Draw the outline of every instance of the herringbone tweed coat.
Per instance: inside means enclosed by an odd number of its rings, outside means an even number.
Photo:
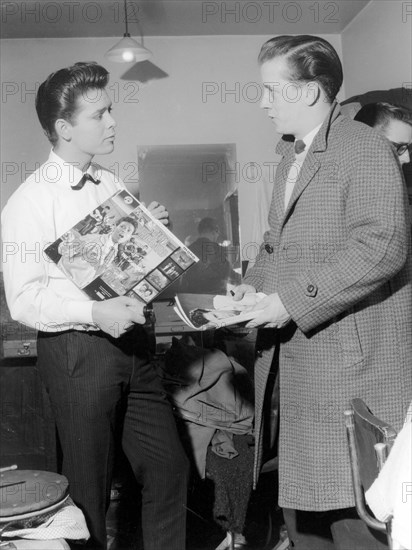
[[[272,361],[279,367],[280,381],[279,466],[279,505],[304,510],[320,511],[354,506],[344,423],[344,412],[351,398],[361,397],[375,414],[400,429],[412,396],[412,307],[410,230],[405,186],[397,159],[387,141],[370,128],[343,116],[335,103],[309,149],[286,212],[284,208],[285,181],[294,156],[292,143],[280,139],[277,150],[283,157],[278,167],[269,217],[270,231],[270,246],[263,247],[256,263],[246,275],[243,281],[268,294],[277,292],[293,320],[283,329],[273,331],[265,350],[261,350],[255,366],[256,416],[256,449],[255,482],[260,468],[262,450],[262,413],[265,390]]]

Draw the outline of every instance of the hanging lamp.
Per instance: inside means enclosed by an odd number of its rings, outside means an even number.
[[[152,52],[144,47],[143,42],[143,37],[141,31],[140,32],[142,40],[142,44],[139,43],[130,36],[128,28],[127,7],[126,0],[124,0],[125,28],[125,32],[123,38],[110,49],[106,52],[105,57],[111,61],[120,63],[137,62],[148,60],[152,56]]]

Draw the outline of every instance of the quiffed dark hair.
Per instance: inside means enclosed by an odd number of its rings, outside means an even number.
[[[330,43],[319,37],[307,35],[290,36],[286,35],[282,35],[271,39],[264,43],[259,54],[258,61],[261,64],[276,57],[285,57],[289,67],[291,81],[300,82],[317,81],[324,91],[328,102],[332,103],[335,99],[339,91],[343,81],[343,72],[341,62],[337,53]]]
[[[375,128],[379,128],[380,130],[384,130],[391,120],[398,120],[412,126],[412,111],[405,107],[382,102],[378,102],[374,103],[370,103],[362,106],[353,119]]]
[[[58,139],[55,128],[55,121],[61,118],[72,123],[77,107],[77,98],[83,94],[86,95],[88,90],[93,89],[97,89],[101,90],[105,88],[108,82],[108,71],[103,67],[94,62],[78,62],[72,66],[58,70],[50,75],[39,87],[36,97],[36,110],[41,125],[50,142],[54,145]]]

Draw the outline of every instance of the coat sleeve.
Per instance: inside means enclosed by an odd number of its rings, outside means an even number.
[[[368,296],[395,276],[410,259],[410,230],[405,186],[399,162],[387,141],[376,134],[365,147],[350,146],[350,155],[343,156],[343,165],[340,169],[340,179],[337,183],[345,193],[344,212],[345,238],[328,262],[315,264],[305,269],[295,278],[282,285],[277,291],[285,307],[301,330],[307,332],[347,310]]]
[[[244,284],[248,284],[254,287],[257,292],[263,292],[264,288],[264,268],[267,261],[270,261],[269,256],[265,248],[265,243],[262,243],[260,247],[259,252],[253,265],[253,266],[248,269],[242,281]]]

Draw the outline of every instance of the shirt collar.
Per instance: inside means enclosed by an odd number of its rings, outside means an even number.
[[[302,140],[305,144],[305,148],[303,152],[299,154],[306,154],[310,147],[316,135],[320,129],[323,123],[324,122],[322,122],[302,138]]]
[[[43,170],[43,177],[47,183],[59,184],[65,187],[70,187],[77,184],[84,174],[76,165],[65,161],[52,150],[51,151],[47,163],[47,168]],[[95,179],[100,179],[97,173],[97,167],[91,162],[86,172]]]

